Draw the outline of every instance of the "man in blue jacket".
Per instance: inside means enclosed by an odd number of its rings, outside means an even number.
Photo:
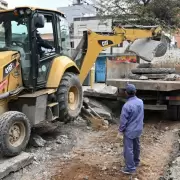
[[[125,91],[128,99],[126,103],[124,105],[121,112],[120,121],[119,132],[122,136],[123,134],[124,152],[124,157],[126,166],[123,170],[122,168],[122,172],[128,174],[134,173],[136,171],[136,167],[139,165],[140,161],[140,137],[142,133],[143,129],[144,112],[144,108],[143,101],[140,99],[136,97],[136,87],[132,84],[128,84]]]

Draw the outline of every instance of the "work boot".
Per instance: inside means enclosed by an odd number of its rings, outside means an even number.
[[[121,172],[125,174],[129,174],[130,175],[135,173],[137,171],[135,170],[131,171],[126,168],[122,168],[124,169],[121,169]]]

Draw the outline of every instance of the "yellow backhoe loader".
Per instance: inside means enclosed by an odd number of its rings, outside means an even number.
[[[115,27],[111,34],[102,34],[89,31],[84,32],[83,38],[72,57],[70,54],[71,50],[68,24],[64,14],[57,11],[38,8],[24,7],[19,7],[11,10],[0,11],[0,151],[3,156],[15,156],[25,149],[30,137],[31,132],[31,128],[46,121],[60,120],[66,122],[73,120],[78,116],[81,110],[83,99],[83,95],[82,84],[101,51],[105,48],[119,44],[125,40],[133,41],[138,38],[155,37],[160,37],[162,31],[158,26],[142,28],[132,27],[127,28],[119,27]],[[40,44],[38,40],[38,32],[43,39],[50,39],[51,50],[43,49],[40,53]],[[51,29],[52,33],[48,35],[47,30]],[[78,59],[79,52],[81,54]]]

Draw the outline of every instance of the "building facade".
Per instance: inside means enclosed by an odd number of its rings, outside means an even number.
[[[73,23],[73,19],[78,17],[91,16],[95,16],[96,14],[96,10],[93,5],[79,4],[75,4],[67,7],[61,7],[57,8],[58,10],[58,11],[62,12],[66,15],[68,23],[70,24]]]

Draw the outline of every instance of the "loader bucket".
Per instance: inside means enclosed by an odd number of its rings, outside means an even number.
[[[154,57],[160,57],[164,55],[165,55],[166,51],[167,51],[168,43],[164,41],[160,41],[154,40],[147,38],[143,38],[145,39],[138,39],[133,42],[129,47],[127,51],[135,53],[138,56],[142,59],[148,62],[150,62],[152,61]]]

